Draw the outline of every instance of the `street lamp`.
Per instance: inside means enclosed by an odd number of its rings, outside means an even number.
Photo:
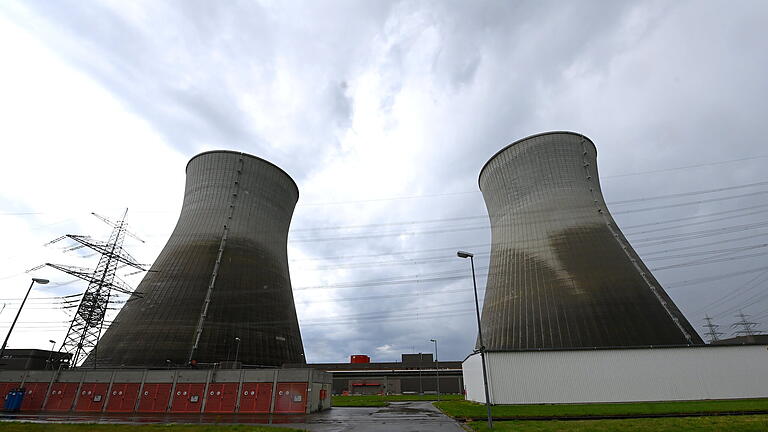
[[[2,359],[8,340],[21,312],[34,284],[34,283],[43,284],[48,284],[50,280],[37,278],[32,278],[32,281],[25,296],[17,313],[10,327],[6,337],[0,349],[0,359]]]
[[[490,400],[489,395],[487,375],[485,356],[485,347],[483,342],[481,326],[479,306],[476,281],[474,263],[473,259],[474,254],[464,251],[457,251],[457,256],[461,258],[470,258],[471,264],[476,313],[478,332],[479,350],[481,357],[485,396],[485,401],[487,409],[487,421],[489,429],[493,429]]]
[[[235,337],[236,347],[235,359],[234,360],[234,361],[236,365],[238,361],[239,351],[240,339],[239,337]]]
[[[422,363],[422,354],[420,351],[419,356],[418,370],[419,382],[419,395],[423,395],[422,376],[422,369],[421,371]]]
[[[53,369],[52,362],[52,355],[55,348],[55,346],[56,342],[53,340],[49,340],[49,341],[52,345],[51,349],[49,353],[49,357],[47,362],[51,367],[51,369]]]
[[[439,377],[439,369],[438,348],[438,341],[435,339],[430,339],[430,341],[434,343],[435,347],[435,355],[436,373],[436,377],[437,383],[436,381],[437,400],[439,403],[440,399]]]

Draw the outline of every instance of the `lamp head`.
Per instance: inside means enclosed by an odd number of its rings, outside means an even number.
[[[53,340],[49,340],[49,343],[55,344],[56,342]]]
[[[240,342],[240,338],[239,337],[235,337],[235,341],[238,342]]]
[[[48,284],[49,282],[49,280],[40,278],[32,278],[33,281],[39,284]]]
[[[437,342],[437,340],[435,339],[430,339],[431,342]]]
[[[461,258],[470,258],[474,256],[474,254],[469,252],[463,251],[457,251],[457,256]]]

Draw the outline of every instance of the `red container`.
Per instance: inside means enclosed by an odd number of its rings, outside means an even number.
[[[370,357],[366,355],[352,355],[351,358],[351,363],[355,364],[360,363],[370,363]]]
[[[307,383],[277,383],[277,393],[275,403],[275,413],[306,413]]]
[[[175,391],[172,397],[171,413],[191,413],[200,412],[202,404],[205,385],[204,383],[177,383]]]
[[[204,412],[209,413],[234,413],[236,405],[237,399],[238,383],[211,383],[208,387],[208,393]]]
[[[50,388],[48,400],[44,408],[45,410],[52,411],[69,411],[72,407],[77,390],[79,386],[79,383],[54,383]]]
[[[239,413],[268,413],[270,409],[272,394],[272,383],[243,383],[240,399],[240,404]]]
[[[133,412],[135,407],[137,397],[140,385],[139,383],[113,383],[106,409],[107,412]]]
[[[80,389],[80,393],[75,406],[75,411],[86,412],[99,412],[103,410],[109,383],[83,383]]]
[[[39,411],[42,409],[49,383],[47,381],[43,383],[27,383],[23,386],[26,391],[22,402],[21,411]]]
[[[167,408],[170,396],[172,385],[171,383],[145,383],[140,398],[138,412],[165,412]]]

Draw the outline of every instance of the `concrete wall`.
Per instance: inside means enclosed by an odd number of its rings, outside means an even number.
[[[291,287],[287,255],[287,236],[292,215],[299,193],[296,184],[283,170],[265,160],[239,152],[213,151],[194,156],[187,165],[187,178],[182,209],[176,226],[167,243],[136,290],[143,294],[126,303],[98,343],[98,367],[126,367],[152,368],[187,364],[191,359],[201,363],[217,363],[235,359],[242,364],[279,367],[286,363],[306,363]],[[209,301],[197,348],[193,352],[201,314],[207,297]],[[82,365],[91,367],[96,360],[92,354]]]
[[[713,346],[665,348],[535,351],[492,352],[486,353],[489,381],[490,399],[493,404],[516,404],[606,402],[720,399],[768,397],[768,345],[751,345],[747,346]],[[474,353],[463,362],[463,371],[468,400],[485,402],[480,355]]]
[[[551,132],[516,141],[492,157],[481,171],[479,182],[490,218],[492,245],[481,324],[486,349],[502,351],[509,350],[647,346],[704,344],[700,338],[626,240],[611,216],[602,195],[598,179],[596,147],[586,136],[569,132]]]

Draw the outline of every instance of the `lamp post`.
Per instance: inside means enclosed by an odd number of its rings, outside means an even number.
[[[422,378],[422,373],[421,369],[422,359],[422,354],[420,351],[419,356],[418,370],[419,384],[419,395],[423,395]]]
[[[235,359],[234,358],[235,365],[238,361],[239,351],[240,339],[239,337],[235,337],[236,346]]]
[[[53,369],[52,362],[52,355],[55,348],[55,343],[57,343],[53,340],[49,340],[49,341],[52,345],[47,362],[51,367],[51,369]]]
[[[7,343],[16,323],[21,312],[34,284],[34,283],[43,284],[48,284],[50,280],[37,278],[32,278],[32,281],[25,296],[15,317],[11,325],[4,341],[0,350],[0,359],[2,359]]]
[[[436,382],[437,400],[439,403],[440,399],[439,374],[439,369],[438,348],[438,341],[435,339],[430,339],[430,341],[434,343],[435,347],[435,353],[436,375]]]
[[[461,258],[470,258],[471,264],[476,313],[478,332],[479,350],[481,357],[485,397],[485,402],[487,409],[487,421],[489,429],[493,429],[490,400],[489,395],[487,375],[485,356],[485,347],[483,342],[481,326],[479,306],[476,281],[474,263],[473,259],[474,255],[472,253],[464,251],[457,251],[457,256]]]

